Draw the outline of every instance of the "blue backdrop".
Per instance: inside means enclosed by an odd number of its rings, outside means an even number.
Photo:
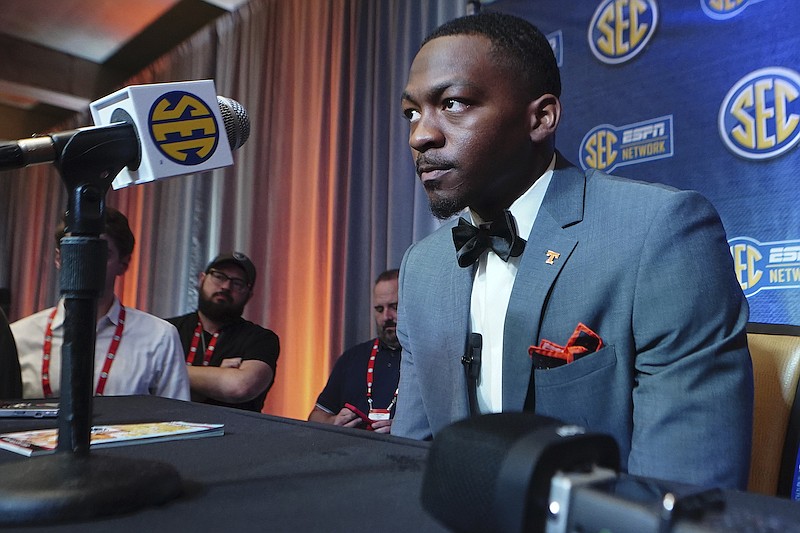
[[[696,189],[710,199],[719,211],[727,231],[737,275],[750,304],[751,321],[800,324],[800,185],[800,31],[800,3],[793,0],[499,0],[483,3],[483,10],[517,14],[536,24],[550,39],[561,68],[563,116],[557,139],[558,149],[575,164],[642,180],[666,183],[682,189]]]

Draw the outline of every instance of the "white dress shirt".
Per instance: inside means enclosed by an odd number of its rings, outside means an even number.
[[[173,325],[159,318],[134,308],[126,307],[126,317],[121,339],[107,379],[103,395],[154,395],[185,400],[189,400],[189,381],[182,348],[178,333]],[[42,382],[43,349],[46,325],[53,308],[49,308],[10,324],[17,347],[22,376],[24,398],[44,398]],[[111,309],[97,321],[94,361],[94,382],[92,388],[94,392],[118,322],[121,304],[115,296]],[[50,366],[50,386],[55,397],[60,396],[61,355],[64,333],[64,307],[63,300],[58,303],[58,309],[52,323],[52,342]]]
[[[471,322],[472,332],[482,334],[482,345],[480,373],[477,390],[478,407],[481,413],[502,412],[502,387],[503,337],[506,312],[521,257],[510,257],[506,263],[490,249],[479,260],[471,295]],[[531,230],[552,177],[555,164],[555,155],[546,172],[524,193],[511,205],[509,209],[515,220],[519,236],[528,240]],[[474,225],[484,223],[477,214],[470,210],[469,214]]]

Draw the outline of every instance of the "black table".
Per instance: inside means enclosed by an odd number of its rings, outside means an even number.
[[[184,495],[162,506],[145,508],[137,512],[63,524],[2,529],[6,531],[156,532],[219,531],[226,533],[257,531],[348,532],[441,532],[447,530],[422,509],[420,498],[421,485],[430,443],[219,407],[148,396],[94,398],[94,424],[105,424],[176,420],[225,424],[225,436],[150,443],[93,450],[91,454],[155,460],[173,465],[183,479]],[[725,490],[726,522],[717,522],[714,531],[800,531],[800,502]],[[56,426],[56,419],[0,419],[0,433]],[[0,465],[14,461],[37,461],[8,451],[0,450]],[[784,524],[778,530],[771,526],[776,519]]]
[[[349,531],[445,531],[420,505],[421,482],[429,444],[360,430],[341,428],[232,409],[148,396],[100,397],[94,399],[94,424],[126,423],[175,420],[225,424],[225,436],[161,442],[93,450],[92,454],[114,455],[163,461],[178,469],[184,483],[184,495],[162,506],[147,508],[134,513],[60,525],[17,528],[21,531],[171,531]],[[0,419],[0,433],[56,426],[56,420]],[[0,463],[36,460],[0,449]]]

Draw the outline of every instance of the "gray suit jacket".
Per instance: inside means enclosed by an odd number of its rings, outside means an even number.
[[[535,412],[614,436],[620,447],[622,468],[633,474],[696,484],[744,488],[747,482],[751,442],[753,389],[752,368],[746,344],[747,304],[736,278],[724,230],[714,207],[698,193],[623,179],[592,170],[585,173],[560,159],[521,258],[505,321],[503,365],[503,411],[523,411],[533,366],[527,349],[544,339],[564,345],[579,322],[585,324],[603,338],[603,348],[562,367],[535,370]],[[398,335],[403,348],[400,388],[392,434],[419,439],[430,438],[447,425],[470,415],[462,360],[470,329],[470,299],[474,268],[458,267],[449,224],[407,250],[400,273]],[[551,265],[546,262],[548,250],[561,254]]]

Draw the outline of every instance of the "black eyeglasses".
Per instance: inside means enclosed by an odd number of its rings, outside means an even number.
[[[230,282],[230,288],[237,292],[244,292],[249,289],[249,284],[244,280],[239,278],[231,277],[217,270],[211,269],[208,273],[217,284],[221,285],[228,281]]]

